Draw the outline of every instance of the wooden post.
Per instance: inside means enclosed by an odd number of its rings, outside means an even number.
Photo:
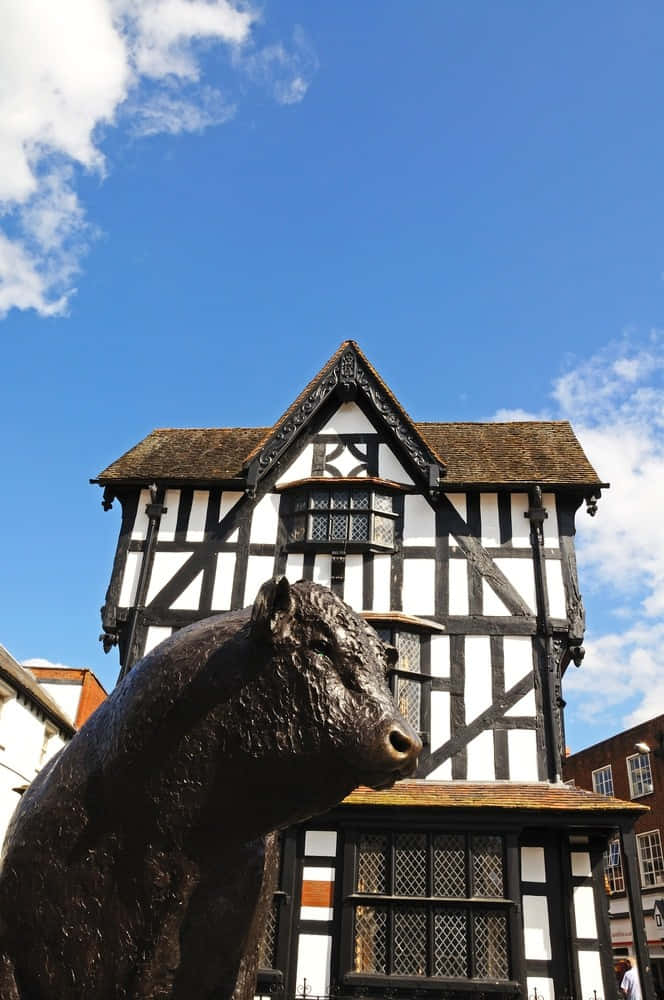
[[[633,937],[633,942],[642,993],[644,1000],[656,1000],[646,936],[640,889],[640,875],[637,857],[636,838],[632,827],[620,829],[621,843],[623,853],[625,885],[629,904]]]

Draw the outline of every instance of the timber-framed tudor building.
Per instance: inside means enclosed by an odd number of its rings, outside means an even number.
[[[391,680],[396,701],[424,740],[417,778],[383,791],[359,789],[329,814],[282,833],[279,884],[262,947],[259,989],[283,996],[478,996],[590,1000],[616,996],[603,870],[604,850],[617,829],[623,839],[627,892],[635,922],[635,947],[646,999],[654,1000],[640,908],[632,826],[643,807],[565,785],[561,780],[564,737],[561,679],[570,661],[581,663],[584,620],[574,550],[575,514],[584,503],[593,514],[603,485],[566,422],[472,423],[414,423],[355,343],[346,340],[272,428],[157,429],[98,476],[107,510],[117,498],[122,508],[120,535],[102,617],[106,650],[118,645],[122,673],[172,631],[211,614],[252,604],[260,585],[271,576],[312,579],[329,586],[397,647],[400,656]]]

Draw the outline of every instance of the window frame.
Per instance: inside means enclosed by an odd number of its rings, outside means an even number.
[[[614,796],[614,788],[611,762],[599,768],[595,769],[591,772],[591,776],[593,791],[598,794],[609,796]],[[609,781],[596,781],[596,775],[601,775],[605,772],[608,772]],[[610,786],[610,791],[605,790],[605,786]],[[598,785],[603,785],[604,787],[598,787]]]
[[[637,847],[637,851],[641,881],[641,888],[646,889],[655,888],[664,884],[664,854],[662,847],[661,835],[659,828],[636,834]],[[649,841],[650,859],[643,858],[642,846],[646,843],[646,838],[652,838],[656,842],[659,854],[659,873],[655,874],[653,859],[652,844]],[[653,872],[647,872],[645,868],[645,864],[650,864],[653,868]],[[651,881],[646,881],[649,876],[654,879]]]
[[[610,895],[617,895],[625,892],[625,886],[624,871],[622,861],[622,851],[619,837],[615,837],[607,844],[607,849],[604,853],[604,872]],[[612,852],[617,856],[617,864],[610,864]],[[614,852],[611,851],[614,847],[618,849]]]
[[[365,552],[390,553],[395,551],[398,543],[399,523],[401,515],[399,507],[395,501],[401,492],[390,485],[358,477],[350,480],[332,480],[328,478],[310,481],[288,489],[284,494],[288,499],[283,516],[286,532],[285,551],[303,551],[360,553]],[[393,523],[393,538],[389,544],[374,539],[376,518],[388,520]],[[351,518],[354,514],[368,516],[368,533],[366,538],[356,539],[349,537],[352,533]],[[346,538],[330,538],[330,519],[334,512],[346,518]],[[312,519],[316,513],[326,516],[328,525],[327,537],[323,539],[312,539]],[[347,492],[350,500],[346,506],[332,507],[332,494],[334,490]],[[353,506],[352,493],[369,493],[368,506],[363,508]],[[313,497],[316,492],[328,492],[328,506],[315,508]],[[381,510],[376,503],[377,496],[391,498],[392,510]],[[304,531],[301,537],[293,537],[293,530],[299,517],[304,522]],[[304,507],[298,510],[296,505],[304,499]]]
[[[345,864],[344,904],[342,962],[339,981],[349,988],[387,988],[395,990],[458,990],[467,993],[497,991],[507,996],[518,992],[518,983],[515,977],[519,964],[518,919],[515,924],[518,901],[511,897],[518,886],[518,878],[511,869],[518,854],[513,852],[512,835],[506,830],[458,827],[454,823],[442,829],[438,826],[404,827],[399,824],[387,826],[374,824],[360,824],[347,832]],[[356,938],[355,921],[356,909],[362,906],[388,907],[391,913],[400,908],[420,906],[427,912],[425,956],[426,972],[413,974],[355,971]],[[414,896],[394,894],[395,843],[400,834],[425,835],[427,856],[427,891],[433,891],[433,838],[437,835],[461,835],[464,839],[465,895],[447,896],[438,895]],[[435,965],[434,942],[432,937],[435,914],[442,911],[455,912],[463,911],[466,918],[466,952],[463,958],[467,964],[468,976],[443,976],[434,974]],[[494,975],[481,978],[477,974],[476,923],[473,916],[498,912],[503,916],[507,973],[505,979]],[[476,837],[499,837],[502,843],[502,895],[473,896],[473,859],[472,840]],[[373,834],[388,836],[388,893],[364,892],[357,889],[360,847],[363,836]],[[393,918],[389,916],[387,925],[390,943],[386,944],[386,970],[393,969],[394,925]]]
[[[626,760],[627,773],[631,799],[641,798],[654,792],[654,786],[650,756],[650,752],[646,753],[638,753],[628,756]],[[649,787],[646,788],[641,776],[642,773],[645,769],[643,765],[639,767],[632,767],[631,762],[641,759],[647,761],[647,769],[649,777]],[[637,780],[643,786],[643,790],[635,790]]]

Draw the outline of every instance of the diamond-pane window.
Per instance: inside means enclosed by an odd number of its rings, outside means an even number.
[[[510,979],[509,899],[505,899],[505,854],[503,837],[496,834],[398,831],[382,834],[371,832],[359,834],[355,889],[350,901],[354,911],[353,935],[354,971],[358,973],[418,977],[504,981]],[[492,900],[490,909],[479,901],[489,896]]]
[[[355,908],[354,947],[354,971],[372,974],[382,974],[386,973],[387,945],[387,909],[361,905]]]
[[[468,977],[467,929],[468,915],[465,910],[446,910],[436,909],[434,913],[434,935],[433,976]]]
[[[509,979],[507,914],[491,911],[473,914],[473,923],[475,950],[475,969],[477,977],[483,979]]]
[[[359,892],[372,893],[387,893],[388,839],[386,835],[376,834],[366,834],[360,839],[358,865],[357,888]]]
[[[267,912],[266,921],[261,939],[258,948],[258,967],[264,969],[273,969],[275,966],[275,953],[278,917],[278,901],[274,898]]]
[[[417,681],[411,681],[402,677],[396,677],[396,695],[395,699],[401,713],[415,730],[419,731],[421,727],[421,684]]]
[[[340,542],[368,543],[387,548],[393,548],[395,543],[395,525],[397,516],[394,510],[392,495],[371,491],[366,488],[344,487],[335,486],[328,488],[320,487],[292,494],[288,527],[288,543],[304,541],[333,543]]]
[[[394,850],[395,860],[394,879],[395,883],[394,890],[395,895],[413,896],[425,896],[427,889],[427,840],[425,834],[406,833],[396,835]]]
[[[393,973],[399,975],[425,976],[427,971],[427,914],[424,909],[413,907],[403,907],[394,911],[393,950]]]
[[[435,834],[433,838],[433,861],[434,895],[445,897],[458,897],[463,898],[467,895],[466,882],[466,861],[465,838],[462,834]]]
[[[473,895],[484,897],[503,897],[503,852],[502,839],[497,836],[474,836],[472,840],[473,880]]]

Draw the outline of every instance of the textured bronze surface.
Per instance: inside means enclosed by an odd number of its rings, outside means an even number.
[[[137,665],[64,750],[45,767],[27,791],[9,828],[0,875],[0,997],[4,1000],[217,1000],[251,993],[255,965],[256,917],[270,832],[331,808],[360,783],[380,789],[413,772],[422,743],[395,708],[384,675],[396,655],[361,618],[326,588],[303,581],[291,587],[284,579],[264,584],[252,609],[219,615],[181,630],[156,648]]]

